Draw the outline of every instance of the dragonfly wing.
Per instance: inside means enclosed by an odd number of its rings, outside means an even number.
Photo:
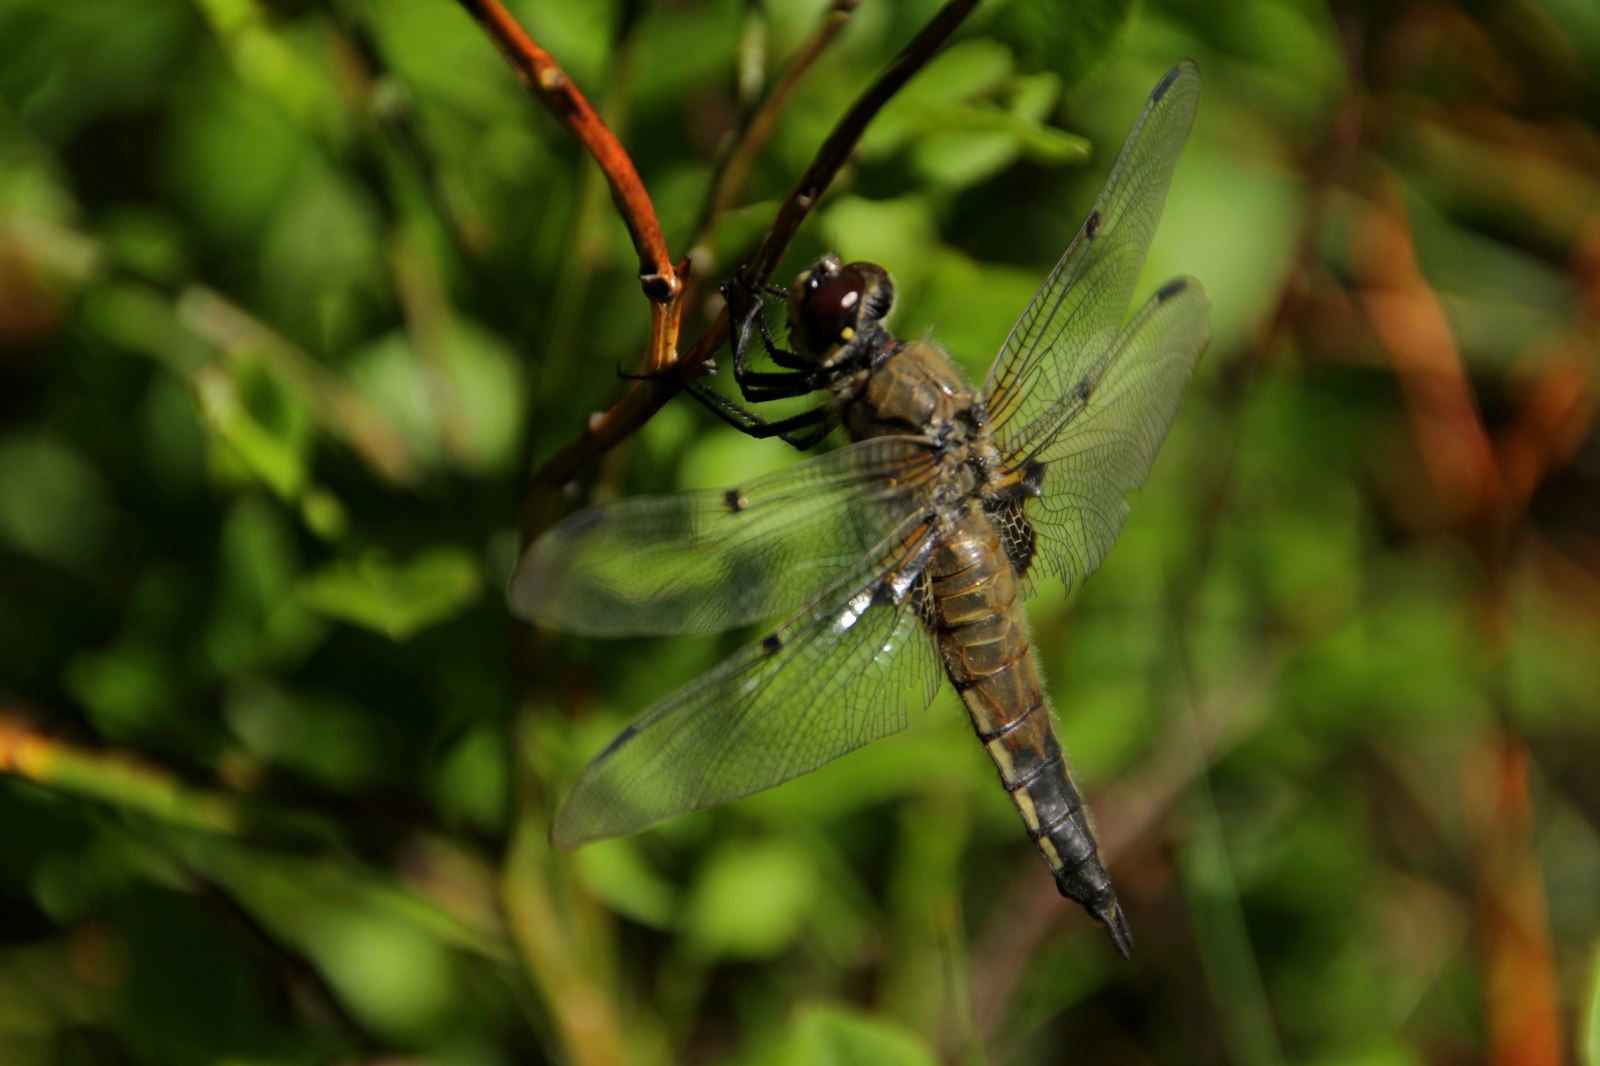
[[[1015,325],[991,368],[985,390],[996,439],[1003,452],[1025,458],[1054,436],[1074,410],[1076,390],[1083,379],[1097,375],[1112,351],[1159,219],[1176,162],[1197,108],[1200,81],[1197,68],[1187,60],[1170,70],[1153,91],[1120,152],[1095,203],[1067,250]]]
[[[1036,460],[1045,464],[1040,497],[1025,501],[1024,511],[1036,538],[1034,557],[1063,580],[1069,590],[1093,573],[1110,549],[1127,516],[1126,494],[1143,483],[1172,423],[1177,405],[1209,337],[1209,301],[1198,280],[1181,278],[1164,286],[1122,331],[1097,375],[1083,380],[1074,414],[1051,438],[1038,444]]]
[[[667,817],[752,794],[808,772],[871,741],[904,728],[912,708],[926,708],[940,680],[939,660],[919,613],[920,560],[930,531],[919,519],[910,519],[809,605],[769,633],[663,699],[617,737],[582,773],[555,819],[551,840],[561,849],[634,832]],[[886,592],[897,578],[902,583],[898,602]]]
[[[587,636],[659,635],[715,632],[784,615],[808,601],[866,553],[910,513],[921,510],[933,469],[928,442],[912,437],[884,437],[842,448],[727,491],[697,491],[622,500],[577,511],[547,531],[526,550],[513,576],[509,595],[513,612],[526,619]]]

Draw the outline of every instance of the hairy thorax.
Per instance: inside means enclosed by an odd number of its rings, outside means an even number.
[[[834,384],[845,429],[854,440],[890,435],[926,436],[934,444],[942,466],[939,497],[947,504],[973,499],[987,488],[999,465],[998,452],[989,439],[984,401],[945,352],[931,341],[897,342],[886,346],[872,365]]]

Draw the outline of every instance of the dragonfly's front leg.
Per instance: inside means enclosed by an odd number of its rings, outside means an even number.
[[[805,373],[815,370],[814,365],[798,354],[778,345],[772,334],[761,295],[741,276],[723,285],[721,290],[730,313],[730,345],[733,355],[735,379],[742,384],[747,377],[786,377],[791,375],[765,375],[748,370],[746,358],[752,340],[750,336],[752,329],[758,332],[761,343],[770,359],[785,370]],[[782,290],[768,288],[767,292],[782,294]]]

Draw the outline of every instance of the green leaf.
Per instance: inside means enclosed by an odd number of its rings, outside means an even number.
[[[466,320],[450,320],[442,342],[424,352],[411,334],[397,330],[366,347],[352,357],[351,378],[364,397],[384,413],[404,435],[412,451],[426,464],[451,466],[477,475],[503,469],[514,459],[523,413],[525,389],[520,365],[505,344],[494,335]]]
[[[213,585],[213,608],[202,644],[214,670],[225,675],[288,667],[300,661],[320,640],[327,627],[292,599],[293,584],[303,569],[292,524],[282,508],[258,493],[241,496],[223,520],[218,535],[219,576]]]
[[[1138,0],[1080,0],[1067,7],[1054,0],[1012,0],[997,10],[989,31],[1012,48],[1020,66],[1024,70],[1054,72],[1067,87],[1075,85],[1106,56],[1112,53],[1114,43],[1126,25]]]
[[[660,929],[668,928],[679,901],[675,886],[642,860],[638,847],[630,840],[609,840],[585,847],[573,857],[585,887],[609,907],[635,921]]]
[[[796,1019],[780,1060],[793,1066],[929,1066],[938,1061],[931,1049],[911,1032],[863,1013],[835,1005],[815,1005],[803,1009]]]
[[[961,106],[928,113],[929,124],[936,131],[916,143],[912,159],[921,173],[930,180],[957,187],[975,185],[989,178],[1024,154],[1041,163],[1054,165],[1087,161],[1091,153],[1088,138],[1049,127],[1014,113],[988,106]]]
[[[735,842],[711,854],[683,918],[684,934],[704,955],[749,958],[769,957],[783,951],[799,938],[819,890],[818,874],[809,856],[796,843],[776,839],[757,842]]]
[[[65,442],[52,435],[17,435],[0,442],[0,543],[73,571],[94,560],[109,533],[111,515],[106,487],[99,473]]]
[[[309,476],[308,463],[312,442],[312,422],[308,411],[262,361],[243,355],[236,359],[210,364],[194,374],[193,385],[202,421],[222,448],[218,458],[230,459],[282,498],[295,499],[303,492]]]
[[[295,692],[270,682],[239,683],[228,695],[222,709],[230,729],[252,753],[271,763],[288,767],[310,780],[333,788],[365,783],[377,777],[384,751],[381,719],[355,701],[334,694]]]
[[[308,608],[328,616],[382,633],[396,640],[404,640],[418,632],[457,615],[479,596],[483,582],[478,564],[468,553],[456,548],[442,548],[421,553],[408,562],[399,565],[377,555],[339,561],[300,582],[296,590],[299,601]]]
[[[935,58],[927,70],[890,104],[862,138],[862,155],[878,159],[911,148],[913,163],[926,181],[959,188],[979,183],[1025,154],[1043,164],[1078,162],[1089,156],[1088,140],[1047,125],[1060,94],[1061,80],[1053,74],[1017,75],[1010,52],[996,42],[977,39],[957,44]]]

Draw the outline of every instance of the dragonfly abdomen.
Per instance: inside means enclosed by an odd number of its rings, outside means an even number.
[[[983,515],[974,513],[961,520],[936,550],[929,566],[932,624],[946,671],[964,701],[977,732],[1062,894],[1081,904],[1105,925],[1119,951],[1131,952],[1131,935],[1100,857],[1093,833],[1054,731],[1052,716],[1032,650],[1015,580],[996,531]]]

